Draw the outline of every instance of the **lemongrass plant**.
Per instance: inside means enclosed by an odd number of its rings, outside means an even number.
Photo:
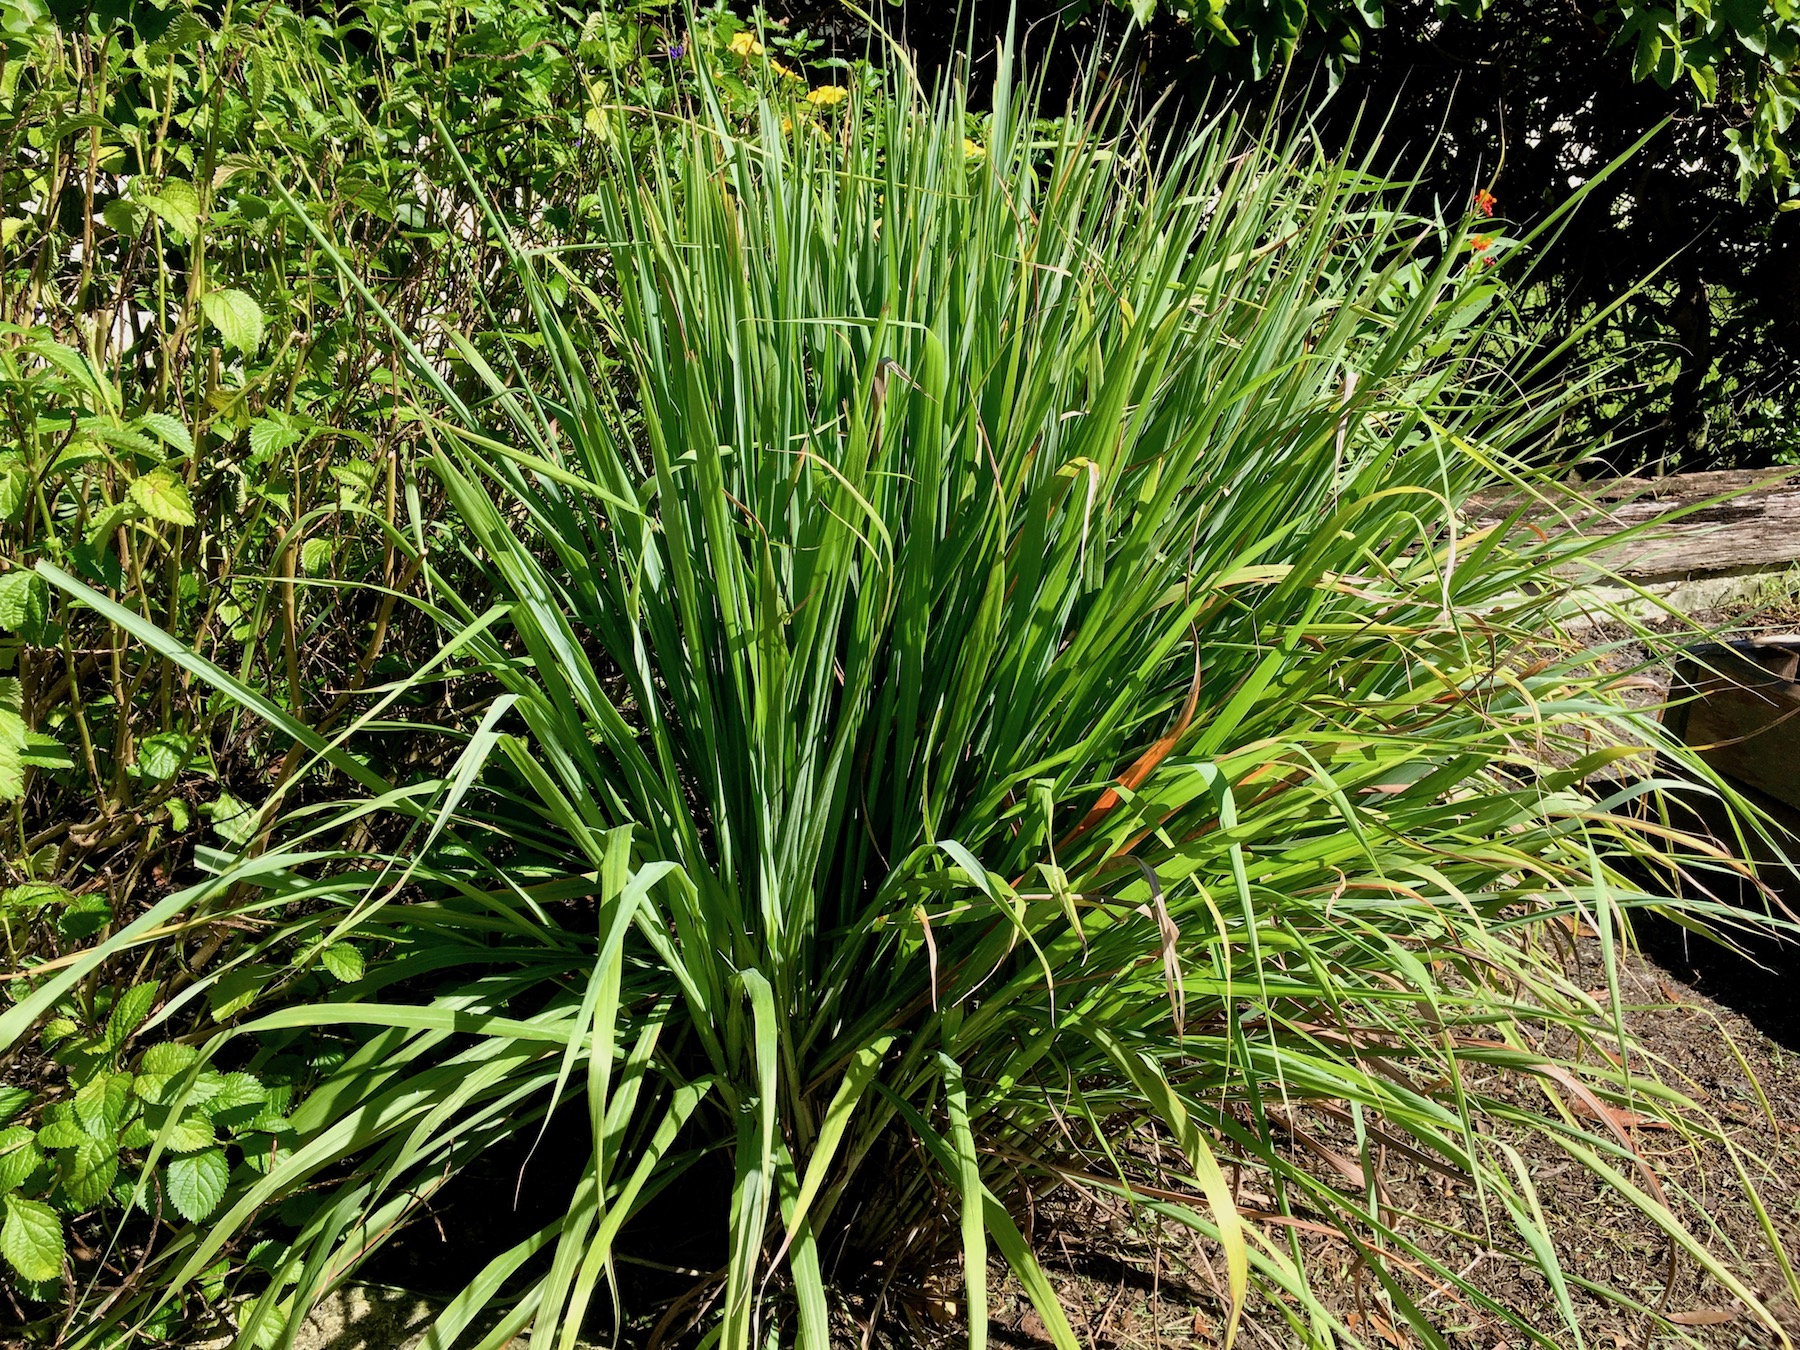
[[[960,88],[765,110],[749,129],[704,111],[601,182],[607,249],[570,256],[507,244],[530,301],[527,344],[459,339],[453,366],[398,333],[451,517],[393,535],[421,563],[444,653],[329,742],[97,595],[90,602],[292,734],[358,801],[275,811],[260,850],[174,897],[0,1017],[11,1039],[96,961],[190,923],[234,915],[247,934],[159,1016],[178,1017],[233,971],[273,970],[259,1003],[212,1033],[208,1055],[260,1055],[303,1036],[344,1049],[291,1116],[291,1147],[238,1168],[217,1217],[163,1239],[135,1290],[96,1312],[70,1343],[98,1345],[262,1234],[276,1239],[238,1280],[240,1345],[288,1346],[306,1312],[479,1153],[573,1115],[592,1151],[541,1231],[504,1251],[437,1318],[426,1345],[567,1347],[615,1322],[616,1263],[671,1184],[705,1158],[729,1174],[710,1209],[684,1189],[680,1221],[718,1232],[719,1287],[694,1335],[723,1349],[831,1343],[832,1271],[959,1262],[969,1345],[986,1342],[990,1259],[1008,1265],[1060,1348],[1081,1343],[1020,1226],[1025,1196],[1057,1181],[1111,1191],[1201,1235],[1215,1255],[1227,1342],[1250,1309],[1275,1339],[1330,1346],[1371,1335],[1314,1275],[1319,1251],[1364,1262],[1385,1319],[1436,1345],[1448,1306],[1544,1347],[1580,1343],[1580,1302],[1601,1296],[1661,1318],[1653,1292],[1570,1278],[1515,1140],[1530,1137],[1594,1179],[1773,1327],[1757,1296],[1683,1225],[1612,1110],[1685,1119],[1683,1101],[1623,1037],[1615,975],[1632,907],[1667,902],[1654,878],[1727,863],[1656,820],[1655,729],[1560,639],[1564,569],[1594,545],[1508,519],[1476,529],[1469,501],[1482,488],[1555,503],[1543,458],[1561,403],[1507,363],[1502,287],[1454,222],[1423,215],[1369,165],[1325,158],[1305,137],[1265,145],[1218,118],[1155,150],[1093,96],[1049,132],[1003,58],[979,142]],[[1542,1274],[1560,1320],[1508,1305],[1384,1197],[1378,1158],[1410,1158],[1460,1180],[1487,1215],[1476,1241]],[[364,942],[369,972],[326,1002],[284,1001],[281,969],[329,939]],[[452,742],[432,778],[388,781],[363,748],[385,734]],[[1611,992],[1595,998],[1564,972],[1556,939],[1574,925],[1597,932]],[[394,701],[443,681],[468,724],[383,723]],[[313,1197],[294,1227],[268,1226],[272,1205]],[[447,556],[484,591],[444,583]]]

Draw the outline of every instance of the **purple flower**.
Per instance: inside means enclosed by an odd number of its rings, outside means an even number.
[[[679,60],[685,55],[685,44],[680,42],[676,42],[668,45],[666,49],[667,57],[672,60]]]

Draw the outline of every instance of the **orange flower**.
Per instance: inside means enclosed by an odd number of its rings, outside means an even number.
[[[1485,217],[1492,216],[1496,203],[1496,199],[1487,189],[1477,190],[1473,200],[1473,207],[1476,212]]]
[[[1483,235],[1476,235],[1471,237],[1469,245],[1472,251],[1478,254],[1485,253],[1491,246],[1493,241],[1491,236]]]

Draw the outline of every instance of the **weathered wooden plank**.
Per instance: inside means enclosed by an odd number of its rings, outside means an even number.
[[[1670,511],[1730,495],[1614,549],[1600,551],[1594,561],[1637,584],[1647,586],[1698,577],[1780,570],[1800,563],[1800,485],[1793,470],[1758,470],[1679,475],[1658,479],[1612,479],[1579,486],[1577,490],[1592,506],[1568,512],[1569,526],[1590,534],[1606,534],[1645,524]],[[1505,497],[1485,500],[1477,510],[1484,518],[1500,514],[1509,505]],[[1558,513],[1533,510],[1531,516],[1545,525]]]

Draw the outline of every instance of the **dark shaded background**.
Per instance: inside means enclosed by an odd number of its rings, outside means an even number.
[[[1498,197],[1499,233],[1521,234],[1586,179],[1666,121],[1646,149],[1599,187],[1540,258],[1521,301],[1527,318],[1552,341],[1624,299],[1569,356],[1570,367],[1619,363],[1604,393],[1588,401],[1576,437],[1598,455],[1589,471],[1690,470],[1800,462],[1800,212],[1783,214],[1765,192],[1741,202],[1735,162],[1725,140],[1731,109],[1697,109],[1690,90],[1632,81],[1629,50],[1611,48],[1583,0],[1500,0],[1484,19],[1440,18],[1431,0],[1389,3],[1389,26],[1365,40],[1363,61],[1346,69],[1335,91],[1323,62],[1325,37],[1279,80],[1216,73],[1195,54],[1189,30],[1168,18],[1125,40],[1125,12],[1110,6],[1022,0],[1017,19],[1024,46],[1020,65],[1057,90],[1076,81],[1083,61],[1099,56],[1111,74],[1136,81],[1146,102],[1165,96],[1163,118],[1190,116],[1201,101],[1315,116],[1328,139],[1341,146],[1368,139],[1375,127],[1454,215],[1481,185]],[[926,81],[968,52],[989,53],[1007,27],[1008,7],[992,0],[965,7],[948,0],[911,0],[877,10],[881,23],[906,41]],[[868,31],[838,0],[774,0],[771,11],[847,50],[862,51]],[[978,57],[972,83],[980,86],[992,65]]]

